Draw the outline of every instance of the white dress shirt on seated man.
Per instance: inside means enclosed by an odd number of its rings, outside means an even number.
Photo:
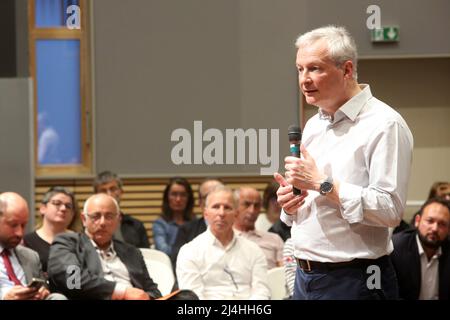
[[[180,289],[192,289],[201,299],[231,299],[236,300],[255,299],[269,299],[271,294],[267,282],[267,263],[263,251],[254,243],[244,238],[234,235],[232,240],[225,248],[214,236],[209,229],[182,247],[179,252],[176,270]]]

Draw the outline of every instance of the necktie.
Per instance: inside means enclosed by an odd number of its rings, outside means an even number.
[[[20,285],[21,287],[22,283],[19,280],[14,272],[11,262],[9,258],[10,253],[8,249],[4,249],[2,253],[1,254],[9,279],[14,282],[15,285]]]

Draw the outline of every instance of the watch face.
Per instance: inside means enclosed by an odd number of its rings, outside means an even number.
[[[332,191],[333,185],[332,183],[326,181],[322,183],[320,187],[320,193],[325,194],[323,193],[328,193]]]

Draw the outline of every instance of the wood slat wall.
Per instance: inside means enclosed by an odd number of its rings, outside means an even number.
[[[140,220],[144,223],[149,238],[152,243],[152,224],[159,216],[161,212],[162,198],[164,189],[170,178],[122,178],[124,186],[124,192],[122,197],[121,206],[122,211]],[[40,223],[39,205],[46,191],[53,186],[63,186],[74,192],[80,209],[88,197],[93,194],[92,179],[81,178],[77,179],[43,179],[41,178],[36,181],[35,196],[35,203],[36,225]],[[272,180],[271,176],[252,176],[250,177],[220,177],[224,184],[233,189],[245,185],[251,186],[257,189],[262,194],[268,183]],[[194,212],[199,215],[201,213],[198,204],[198,188],[203,178],[200,177],[196,178],[188,178],[194,192],[195,202]]]

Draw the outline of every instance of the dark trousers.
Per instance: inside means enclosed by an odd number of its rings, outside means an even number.
[[[365,299],[369,300],[398,299],[398,286],[396,274],[390,259],[388,256],[373,260],[374,263],[337,268],[321,268],[307,272],[298,267],[297,268],[293,299],[300,300],[358,300]],[[377,283],[375,277],[379,278]],[[374,272],[375,269],[381,272]],[[369,266],[379,266],[374,268]]]

